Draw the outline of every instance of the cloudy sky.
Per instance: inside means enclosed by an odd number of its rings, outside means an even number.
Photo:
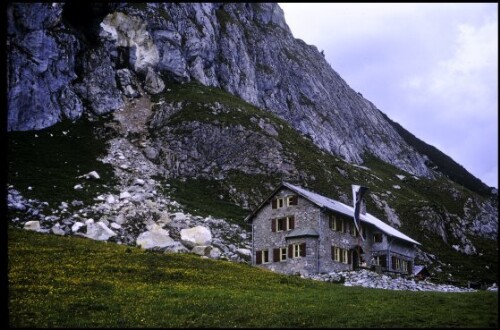
[[[423,141],[438,148],[488,185],[498,187],[498,3],[444,3],[440,4],[426,3],[413,4],[409,3],[386,4],[378,3],[316,3],[312,4],[294,3],[279,3],[285,14],[285,18],[294,36],[324,51],[326,59],[351,87],[376,105],[379,109]]]

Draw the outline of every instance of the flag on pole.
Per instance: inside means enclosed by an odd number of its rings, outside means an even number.
[[[364,239],[361,231],[360,214],[361,209],[361,205],[363,201],[364,195],[368,189],[369,188],[357,185],[352,185],[353,196],[354,216],[354,222],[357,229],[360,234],[361,239],[364,241]]]

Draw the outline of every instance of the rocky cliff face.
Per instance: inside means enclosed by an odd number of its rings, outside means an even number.
[[[118,83],[121,77],[119,70],[125,69],[153,94],[163,90],[160,76],[180,81],[194,80],[206,85],[219,87],[283,118],[304,135],[309,135],[319,147],[350,162],[362,163],[364,154],[369,153],[416,176],[432,177],[432,173],[425,164],[425,159],[402,139],[373,104],[351,89],[329,65],[317,49],[293,37],[277,4],[223,4],[209,3],[169,4],[151,3],[146,5],[124,4],[105,9],[100,13],[107,13],[98,26],[94,26],[93,39],[98,40],[96,45],[81,40],[71,30],[73,18],[63,11],[70,11],[70,4],[51,4],[9,5],[9,49],[9,130],[26,130],[47,127],[64,118],[76,119],[85,111],[104,114],[123,107],[122,94],[127,95],[127,88]]]

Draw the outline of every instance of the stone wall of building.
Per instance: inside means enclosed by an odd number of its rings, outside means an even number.
[[[273,248],[288,248],[288,244],[302,243],[306,243],[307,252],[306,257],[294,258],[290,259],[285,262],[271,262],[267,264],[260,264],[259,266],[280,272],[287,273],[295,273],[302,269],[306,269],[310,272],[317,272],[317,254],[317,239],[309,237],[302,237],[286,239],[286,236],[293,230],[288,230],[272,232],[272,228],[271,219],[294,216],[294,220],[295,228],[311,228],[318,231],[318,226],[320,210],[317,206],[299,195],[297,205],[285,206],[281,208],[272,209],[272,200],[262,207],[253,220],[252,224],[253,228],[253,245],[252,264],[256,265],[256,252],[267,249],[269,252],[270,260],[272,261]],[[288,189],[283,188],[272,198],[284,198],[297,194]]]
[[[371,267],[372,256],[386,256],[386,269],[393,271],[390,256],[394,255],[402,260],[413,261],[415,250],[411,244],[389,236],[373,225],[362,223],[365,241],[358,237],[353,236],[350,229],[354,227],[354,222],[352,218],[339,213],[323,210],[315,204],[299,195],[297,201],[297,205],[287,206],[287,196],[298,196],[295,192],[283,187],[262,207],[255,216],[252,223],[253,231],[253,243],[252,264],[256,266],[256,255],[258,251],[268,251],[268,261],[257,265],[277,272],[291,274],[328,273],[334,271],[341,271],[352,270],[356,254],[360,254],[364,262],[363,266]],[[273,233],[272,226],[273,219],[294,216],[294,229],[277,230]],[[290,258],[288,254],[288,245],[306,243],[306,256]],[[349,258],[347,262],[341,262],[335,261],[332,255],[332,246],[348,251]],[[334,214],[338,219],[342,219],[346,228],[345,232],[330,229],[329,216]],[[295,229],[314,229],[320,237],[309,236],[287,237]],[[277,248],[284,248],[287,252],[287,259],[274,262],[273,250]],[[272,209],[272,201],[276,198],[283,198],[283,207]],[[374,243],[374,233],[380,233],[382,237],[382,242]]]

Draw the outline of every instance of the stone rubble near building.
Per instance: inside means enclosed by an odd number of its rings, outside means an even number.
[[[246,262],[250,260],[250,234],[239,226],[218,218],[197,216],[186,213],[176,201],[171,200],[169,196],[161,192],[160,183],[151,176],[162,175],[161,169],[144,156],[143,147],[139,142],[137,146],[124,138],[116,138],[109,141],[108,154],[100,160],[114,167],[115,175],[119,181],[119,185],[114,187],[117,192],[110,192],[95,196],[93,205],[85,205],[80,201],[62,201],[53,210],[48,210],[48,203],[31,199],[27,200],[12,185],[8,186],[8,210],[24,215],[11,219],[18,227],[41,232],[50,232],[60,235],[77,235],[92,239],[139,246],[143,248],[166,252],[179,253],[191,252],[208,258],[229,260],[237,262]],[[79,178],[83,180],[96,177],[93,171]],[[191,232],[196,232],[195,238],[183,237],[182,233]]]
[[[335,272],[327,274],[304,274],[300,277],[326,282],[343,283],[344,286],[359,286],[369,288],[373,288],[389,290],[424,291],[455,292],[473,292],[478,291],[474,289],[458,287],[446,284],[436,284],[429,281],[417,281],[413,279],[406,279],[399,277],[393,278],[389,275],[381,274],[363,269],[356,271],[351,271]]]

